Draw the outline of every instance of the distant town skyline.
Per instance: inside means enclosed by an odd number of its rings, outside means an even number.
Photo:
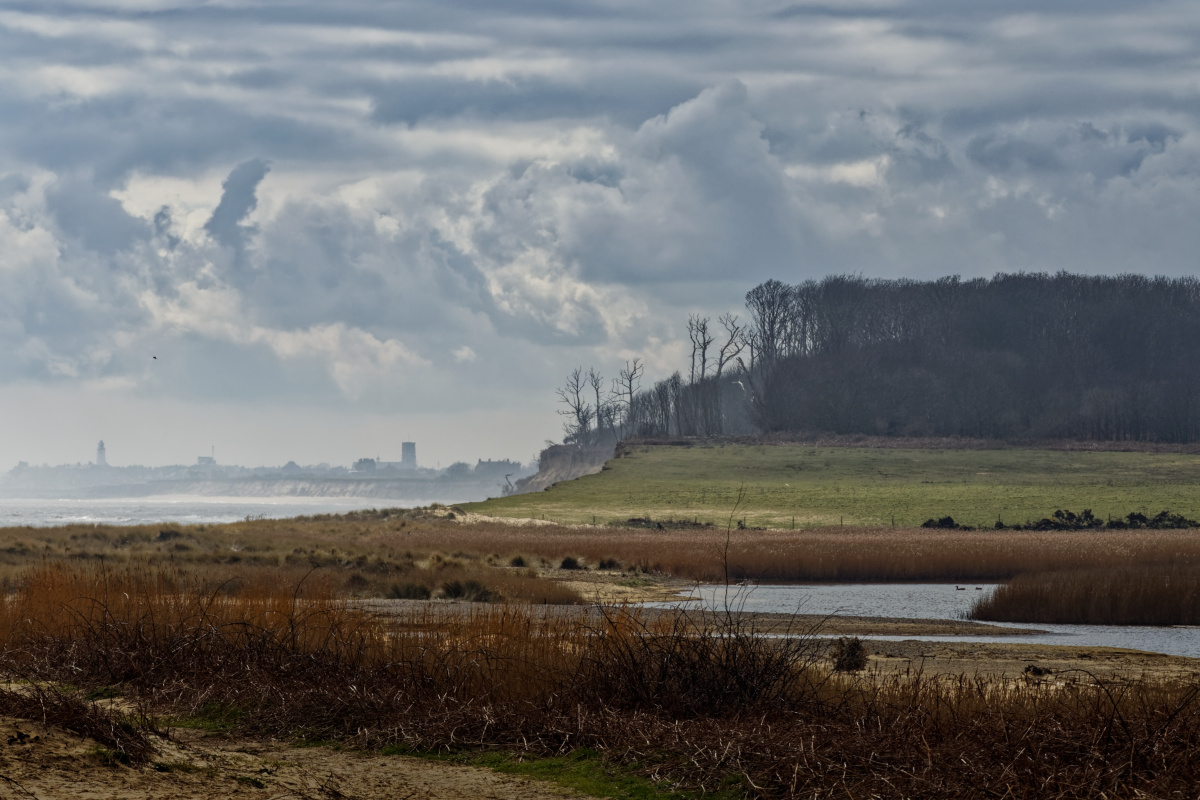
[[[183,459],[161,464],[134,463],[124,464],[113,464],[108,461],[108,448],[102,439],[96,446],[93,460],[86,461],[51,462],[23,459],[16,463],[15,468],[97,467],[118,469],[128,467],[156,469],[163,467],[227,467],[241,469],[278,469],[316,467],[348,470],[352,472],[374,473],[417,470],[424,472],[441,470],[454,465],[483,466],[491,468],[498,464],[514,464],[529,468],[536,468],[536,459],[525,460],[502,458],[476,458],[471,460],[461,459],[453,462],[428,464],[420,462],[416,456],[416,442],[401,442],[400,457],[396,459],[385,458],[381,453],[371,456],[362,456],[349,463],[324,461],[299,463],[295,458],[279,463],[266,463],[258,464],[217,461],[215,446],[211,447],[208,455],[201,454],[190,460]]]

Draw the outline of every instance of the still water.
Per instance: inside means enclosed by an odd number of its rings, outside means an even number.
[[[750,612],[797,613],[803,614],[931,619],[962,619],[974,601],[996,587],[991,584],[968,584],[960,591],[952,584],[842,584],[828,585],[730,587],[701,585],[693,593],[692,606],[701,604],[711,609],[735,608]],[[1137,627],[993,623],[1001,627],[1035,629],[1044,632],[1033,635],[957,636],[871,636],[866,638],[887,641],[906,639],[1025,643],[1124,648],[1175,655],[1200,658],[1200,627]]]
[[[427,504],[421,500],[407,501],[401,500],[327,497],[252,497],[217,497],[182,495],[174,496],[165,495],[150,498],[118,499],[56,500],[34,499],[0,499],[0,527],[15,526],[34,526],[39,527],[80,523],[85,524],[134,525],[172,522],[184,524],[215,524],[241,521],[248,517],[287,518],[303,515],[342,513],[367,508],[413,507]]]

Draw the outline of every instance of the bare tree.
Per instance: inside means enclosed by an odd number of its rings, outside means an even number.
[[[616,415],[618,410],[611,395],[607,397],[602,397],[602,387],[606,386],[603,376],[592,368],[588,370],[587,381],[591,388],[595,399],[596,432],[598,436],[606,429],[615,437]]]
[[[635,358],[631,361],[626,361],[624,369],[619,371],[618,378],[614,380],[614,393],[625,403],[625,416],[622,426],[628,431],[636,431],[639,423],[635,413],[634,399],[640,388],[640,379],[644,371],[644,366],[640,358]]]
[[[691,361],[689,383],[694,384],[699,380],[703,381],[707,372],[708,360],[708,350],[715,340],[708,330],[709,318],[694,314],[689,316],[687,324],[688,334],[692,344]]]
[[[565,385],[557,390],[558,399],[566,408],[558,410],[559,414],[568,418],[564,425],[565,441],[586,442],[590,436],[592,423],[595,418],[595,409],[585,400],[586,381],[581,367],[577,367],[568,375]]]
[[[726,341],[718,350],[715,376],[718,381],[721,379],[725,366],[738,357],[746,346],[744,335],[746,327],[739,324],[737,316],[726,312],[720,317],[718,321],[726,332]]]

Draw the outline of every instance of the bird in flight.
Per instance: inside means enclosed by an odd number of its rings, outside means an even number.
[[[157,356],[152,356],[152,359],[157,360]]]

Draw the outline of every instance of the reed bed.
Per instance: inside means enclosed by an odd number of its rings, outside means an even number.
[[[496,748],[542,756],[588,747],[670,784],[705,792],[737,786],[751,797],[1087,797],[1190,796],[1200,779],[1200,686],[1141,683],[1101,685],[1087,678],[1054,684],[912,674],[891,677],[832,674],[811,637],[766,638],[733,614],[646,614],[625,608],[551,609],[527,605],[439,606],[384,619],[365,612],[320,583],[248,585],[222,595],[165,570],[46,567],[24,574],[0,606],[0,670],[33,686],[107,687],[141,710],[237,734],[344,741],[361,747],[427,750]]]
[[[1019,576],[976,602],[969,614],[971,619],[991,621],[1016,621],[1034,623],[1117,625],[1200,625],[1200,566],[1193,565],[1124,566],[1040,573]]]
[[[707,527],[663,531],[600,527],[512,526],[496,523],[428,525],[412,531],[405,540],[411,547],[520,555],[554,565],[569,555],[592,569],[604,561],[614,561],[626,569],[663,573],[695,581],[721,581],[727,574],[731,579],[770,582],[961,582],[1005,581],[1024,573],[1060,569],[1100,567],[1113,562],[1149,565],[1200,563],[1200,533],[1193,531],[947,531],[889,528],[830,528],[808,531],[727,530]]]
[[[446,580],[478,580],[508,600],[581,602],[567,590],[560,597],[550,580],[565,557],[575,558],[583,567],[662,573],[700,582],[730,579],[772,582],[1006,581],[1025,573],[1102,567],[1112,563],[1139,565],[1200,564],[1200,532],[1184,530],[1101,531],[969,531],[890,528],[829,528],[800,531],[722,529],[711,527],[657,530],[583,526],[540,526],[414,518],[397,509],[330,517],[251,521],[220,526],[82,526],[0,529],[0,584],[45,560],[81,563],[101,561],[112,565],[165,564],[214,583],[229,580],[267,580],[276,573],[294,582],[315,566],[328,572],[342,594],[382,598],[398,583],[421,583],[434,593]],[[518,556],[527,566],[518,570],[508,566]]]

